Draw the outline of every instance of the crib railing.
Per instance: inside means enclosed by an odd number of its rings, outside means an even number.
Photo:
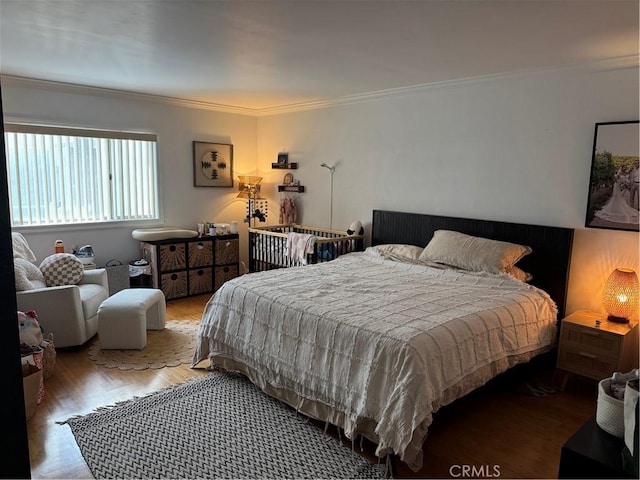
[[[332,260],[343,254],[364,250],[364,237],[360,235],[348,235],[346,231],[335,230],[296,224],[282,224],[269,226],[249,228],[249,268],[251,272],[269,270],[279,268],[296,266],[304,264],[287,252],[287,238],[289,233],[311,234],[316,237],[313,253],[306,254],[306,264],[314,264]]]

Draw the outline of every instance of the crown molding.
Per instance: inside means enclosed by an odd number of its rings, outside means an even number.
[[[603,60],[579,63],[569,65],[540,68],[501,73],[428,83],[345,96],[339,98],[299,103],[255,110],[255,116],[263,116],[319,109],[358,103],[391,99],[409,95],[414,95],[435,89],[454,88],[489,82],[515,79],[563,72],[580,71],[593,72],[640,68],[640,55],[629,55],[629,56],[610,58]]]
[[[210,102],[198,101],[165,96],[90,86],[24,77],[8,75],[3,75],[0,76],[1,83],[17,86],[24,86],[56,91],[61,93],[80,94],[132,100],[140,100],[174,106],[189,108],[200,109],[255,116],[255,109],[214,103]]]
[[[262,108],[250,108],[141,93],[111,89],[7,75],[0,75],[1,82],[18,86],[28,86],[68,93],[83,94],[123,99],[140,100],[188,108],[200,109],[259,117],[326,108],[366,102],[384,100],[423,93],[434,89],[453,88],[488,82],[523,78],[554,73],[577,71],[593,72],[640,68],[640,55],[629,55],[600,60],[553,67],[547,67],[501,73],[428,83],[350,95],[335,98]]]

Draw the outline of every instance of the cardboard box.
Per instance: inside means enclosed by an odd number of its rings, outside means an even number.
[[[37,406],[42,373],[41,369],[30,363],[22,363],[22,369],[24,398],[26,418],[28,420],[32,418],[35,413]]]

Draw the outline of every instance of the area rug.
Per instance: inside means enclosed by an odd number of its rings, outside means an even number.
[[[291,478],[385,478],[387,466],[370,462],[335,439],[289,407],[266,395],[241,375],[229,373],[211,373],[188,382],[82,416],[67,420],[83,456],[95,478]]]
[[[122,350],[110,349],[104,350],[100,348],[98,336],[89,347],[89,356],[94,362],[107,368],[116,368],[122,370],[133,370],[156,369],[167,367],[173,367],[183,364],[191,364],[196,344],[196,335],[200,320],[167,320],[164,330],[147,330],[147,344],[143,350]]]

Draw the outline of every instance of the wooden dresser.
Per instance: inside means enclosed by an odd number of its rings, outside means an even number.
[[[582,310],[573,313],[562,320],[559,346],[557,367],[566,371],[594,379],[599,380],[609,377],[615,372],[627,372],[638,366],[638,322],[633,320],[627,324],[616,323],[608,321],[606,315]],[[599,327],[596,326],[596,319],[601,321]]]
[[[157,241],[141,242],[141,258],[150,262],[152,273],[152,286],[162,290],[167,300],[214,292],[226,281],[239,275],[239,234],[231,234],[220,236],[207,236],[182,239],[168,239]]]

